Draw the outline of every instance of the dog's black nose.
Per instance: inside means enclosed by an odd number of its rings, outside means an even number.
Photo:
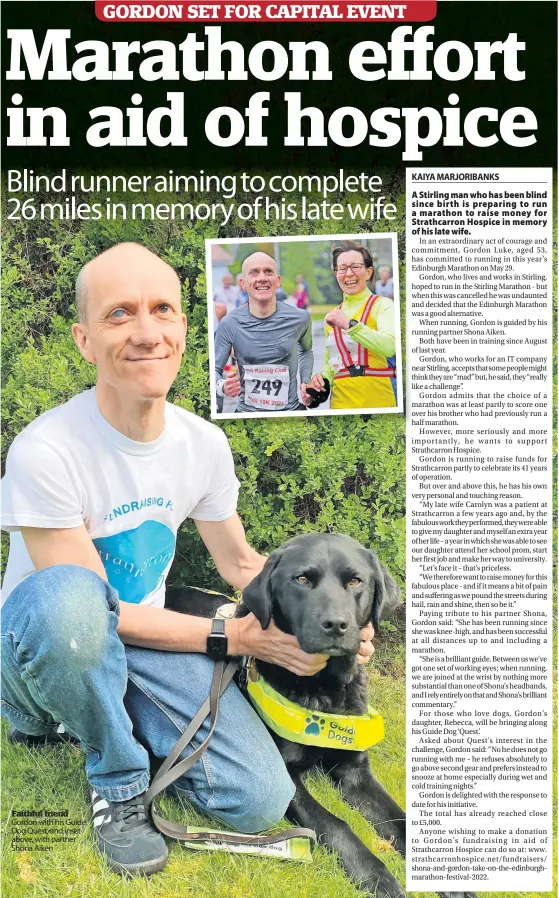
[[[321,626],[326,633],[331,636],[341,636],[348,629],[348,621],[344,617],[331,614],[324,618],[320,622]]]

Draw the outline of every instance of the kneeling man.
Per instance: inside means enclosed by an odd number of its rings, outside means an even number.
[[[4,588],[2,674],[3,712],[12,724],[11,738],[21,743],[55,742],[73,736],[86,752],[86,774],[92,790],[94,828],[100,849],[114,870],[147,874],[162,869],[167,859],[166,844],[144,813],[142,797],[149,784],[150,755],[163,759],[209,693],[213,664],[205,653],[212,622],[165,609],[165,581],[174,556],[177,530],[185,519],[192,518],[223,579],[241,590],[262,570],[265,559],[248,545],[236,509],[238,486],[227,438],[216,426],[166,401],[185,349],[186,319],[181,309],[181,287],[175,272],[158,257],[137,244],[118,244],[84,266],[76,283],[78,318],[72,333],[82,356],[97,368],[97,386],[42,415],[22,431],[10,448],[3,486],[2,526],[12,534]],[[199,809],[242,831],[259,832],[282,818],[295,790],[268,731],[233,683],[223,695],[218,726],[209,750],[177,785]],[[251,654],[309,676],[325,666],[325,657],[303,653],[295,638],[279,631],[273,624],[265,632],[253,615],[225,623],[229,655]]]

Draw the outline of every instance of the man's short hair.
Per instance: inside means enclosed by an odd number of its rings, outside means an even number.
[[[241,270],[244,277],[244,270],[246,261],[256,254],[262,254],[268,257],[272,261],[277,273],[277,267],[275,258],[270,254],[262,250],[257,250],[252,252],[248,255],[242,260]]]
[[[334,247],[332,253],[332,265],[334,272],[337,267],[337,259],[341,254],[352,251],[356,251],[361,254],[366,268],[374,268],[372,257],[368,249],[362,245],[352,241],[346,241]]]

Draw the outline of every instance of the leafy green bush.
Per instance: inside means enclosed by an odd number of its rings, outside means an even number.
[[[75,318],[74,281],[83,264],[108,247],[125,240],[136,240],[161,255],[178,273],[184,285],[183,297],[189,323],[188,350],[169,399],[192,412],[209,418],[210,397],[206,310],[205,237],[257,236],[264,230],[260,222],[250,231],[246,223],[232,222],[226,234],[215,225],[156,222],[47,222],[13,223],[4,240],[3,293],[3,458],[16,434],[37,416],[95,383],[95,370],[79,356],[70,334],[70,324]],[[345,532],[375,549],[389,569],[403,582],[405,567],[405,433],[403,416],[385,415],[376,417],[353,416],[241,420],[221,423],[230,441],[241,486],[239,511],[252,545],[267,553],[291,536],[309,530]],[[191,522],[181,528],[171,580],[224,588]],[[289,222],[267,227],[267,233],[304,233],[304,224]],[[374,230],[403,229],[402,214],[396,223],[375,223]],[[336,232],[355,233],[355,222],[336,222]],[[373,226],[364,222],[360,229],[371,231]],[[320,223],[323,234],[331,229]]]

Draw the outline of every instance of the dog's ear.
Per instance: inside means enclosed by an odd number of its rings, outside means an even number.
[[[395,609],[401,602],[401,597],[400,590],[397,584],[390,574],[386,571],[380,563],[375,553],[369,550],[368,553],[374,573],[373,594],[373,598],[371,614],[371,621],[377,634],[379,631],[380,621],[389,617]]]
[[[272,576],[280,561],[283,553],[279,550],[275,550],[268,558],[261,573],[242,591],[242,603],[256,616],[264,630],[269,626],[272,617],[273,601]]]

